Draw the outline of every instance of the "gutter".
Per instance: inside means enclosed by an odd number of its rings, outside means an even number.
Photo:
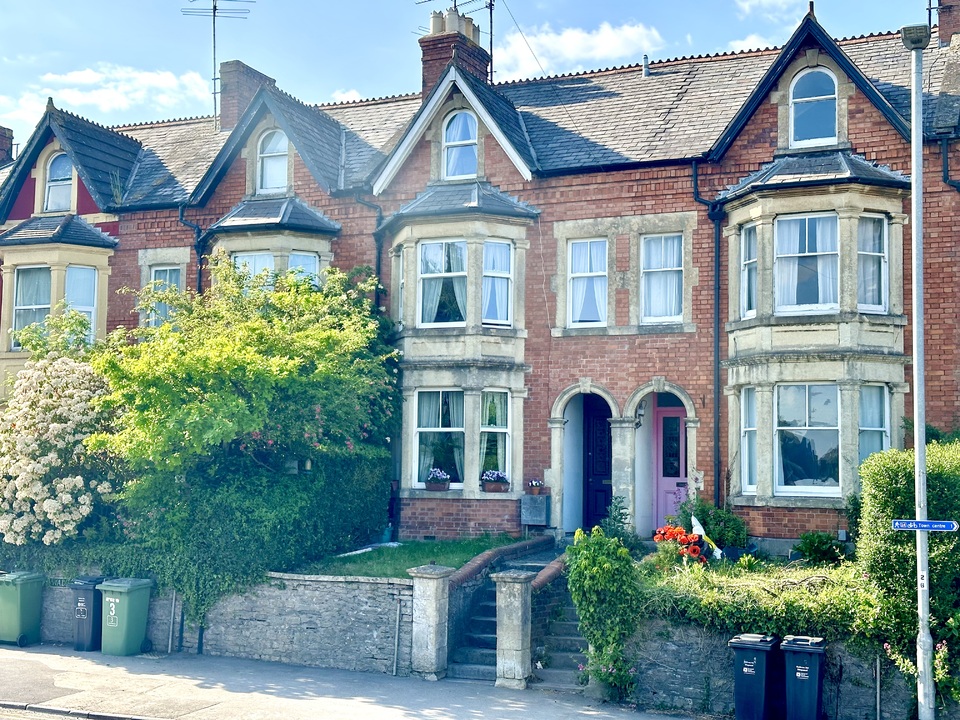
[[[692,165],[693,196],[695,201],[708,207],[708,217],[714,224],[714,260],[713,264],[714,276],[713,311],[713,453],[714,479],[714,507],[721,507],[720,402],[721,398],[720,381],[720,336],[721,324],[720,320],[721,304],[720,280],[721,260],[721,241],[722,237],[721,224],[726,217],[723,201],[712,202],[702,197],[699,191],[698,160],[693,160]]]
[[[185,204],[178,205],[178,221],[185,226],[191,227],[194,231],[194,248],[196,256],[197,266],[197,282],[196,289],[198,293],[202,293],[202,276],[203,254],[202,256],[203,244],[201,241],[202,229],[200,225],[188,221],[184,218]]]
[[[949,165],[948,148],[949,138],[944,137],[940,140],[942,160],[942,182],[960,193],[960,181],[951,180],[949,176]]]

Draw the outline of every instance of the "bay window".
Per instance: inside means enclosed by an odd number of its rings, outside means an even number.
[[[757,416],[755,387],[744,387],[741,393],[741,476],[742,490],[744,494],[755,494],[757,487]]]
[[[509,476],[509,396],[507,392],[493,391],[489,391],[481,393],[480,474],[488,470],[497,470]]]
[[[607,242],[606,239],[571,241],[569,253],[569,322],[571,326],[601,326],[607,323]]]
[[[419,267],[420,279],[420,326],[455,325],[463,325],[466,319],[467,281],[466,263],[467,247],[464,241],[422,242],[419,247],[420,257]]]
[[[508,326],[511,322],[511,261],[512,249],[509,243],[489,241],[484,243],[482,291],[482,324]]]
[[[838,218],[833,214],[778,218],[775,227],[775,278],[776,312],[787,314],[797,314],[811,312],[836,311],[839,307],[839,275]]]
[[[758,266],[757,243],[757,225],[753,224],[744,227],[741,236],[741,270],[740,274],[741,310],[741,318],[755,317],[757,308],[757,288]]]
[[[65,298],[68,308],[77,311],[86,317],[89,323],[88,340],[93,340],[96,322],[97,269],[93,267],[72,265],[67,267],[66,272]]]
[[[417,435],[418,461],[417,481],[424,482],[432,468],[439,468],[449,475],[451,483],[462,483],[464,475],[464,393],[458,390],[437,390],[417,392]]]
[[[641,322],[682,322],[683,277],[682,260],[682,235],[674,235],[655,235],[642,237],[641,268]]]
[[[888,260],[887,225],[884,217],[865,215],[859,218],[858,226],[857,301],[859,310],[866,312],[887,312]]]
[[[839,451],[840,447],[839,426],[839,392],[836,384],[791,384],[777,386],[775,396],[775,457],[776,495],[839,495]]]
[[[13,330],[17,331],[35,323],[42,323],[51,310],[51,269],[47,265],[38,267],[18,267],[15,272],[14,279],[14,301]],[[18,349],[19,345],[14,339],[13,348]]]
[[[889,448],[889,404],[886,387],[882,385],[864,385],[860,387],[859,400],[859,462],[861,463],[870,455],[877,452],[881,452]]]

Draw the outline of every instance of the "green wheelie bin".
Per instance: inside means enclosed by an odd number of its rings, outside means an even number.
[[[0,642],[16,644],[21,647],[40,642],[41,636],[42,593],[44,578],[42,574],[33,572],[0,573]]]
[[[101,652],[106,655],[127,656],[147,652],[152,648],[150,642],[146,637],[149,603],[152,581],[146,579],[126,578],[116,578],[96,585],[96,589],[102,592],[102,631]]]

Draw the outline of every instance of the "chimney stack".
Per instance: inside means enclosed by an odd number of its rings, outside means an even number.
[[[422,53],[422,94],[425,98],[434,86],[449,63],[454,60],[460,69],[471,74],[485,82],[489,80],[490,55],[480,44],[480,30],[469,17],[460,14],[453,7],[445,13],[433,12],[430,19],[430,33],[419,40]]]
[[[13,130],[5,127],[0,126],[0,166],[7,164],[13,160]]]
[[[224,62],[220,64],[220,130],[229,130],[234,128],[256,93],[263,86],[275,86],[275,80],[236,60]]]
[[[938,9],[938,27],[939,47],[950,45],[952,36],[960,32],[960,0],[940,0]]]

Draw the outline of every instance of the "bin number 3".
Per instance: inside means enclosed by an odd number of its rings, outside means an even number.
[[[110,602],[109,605],[109,613],[107,613],[111,616],[115,616],[116,614],[116,603],[114,602]]]

